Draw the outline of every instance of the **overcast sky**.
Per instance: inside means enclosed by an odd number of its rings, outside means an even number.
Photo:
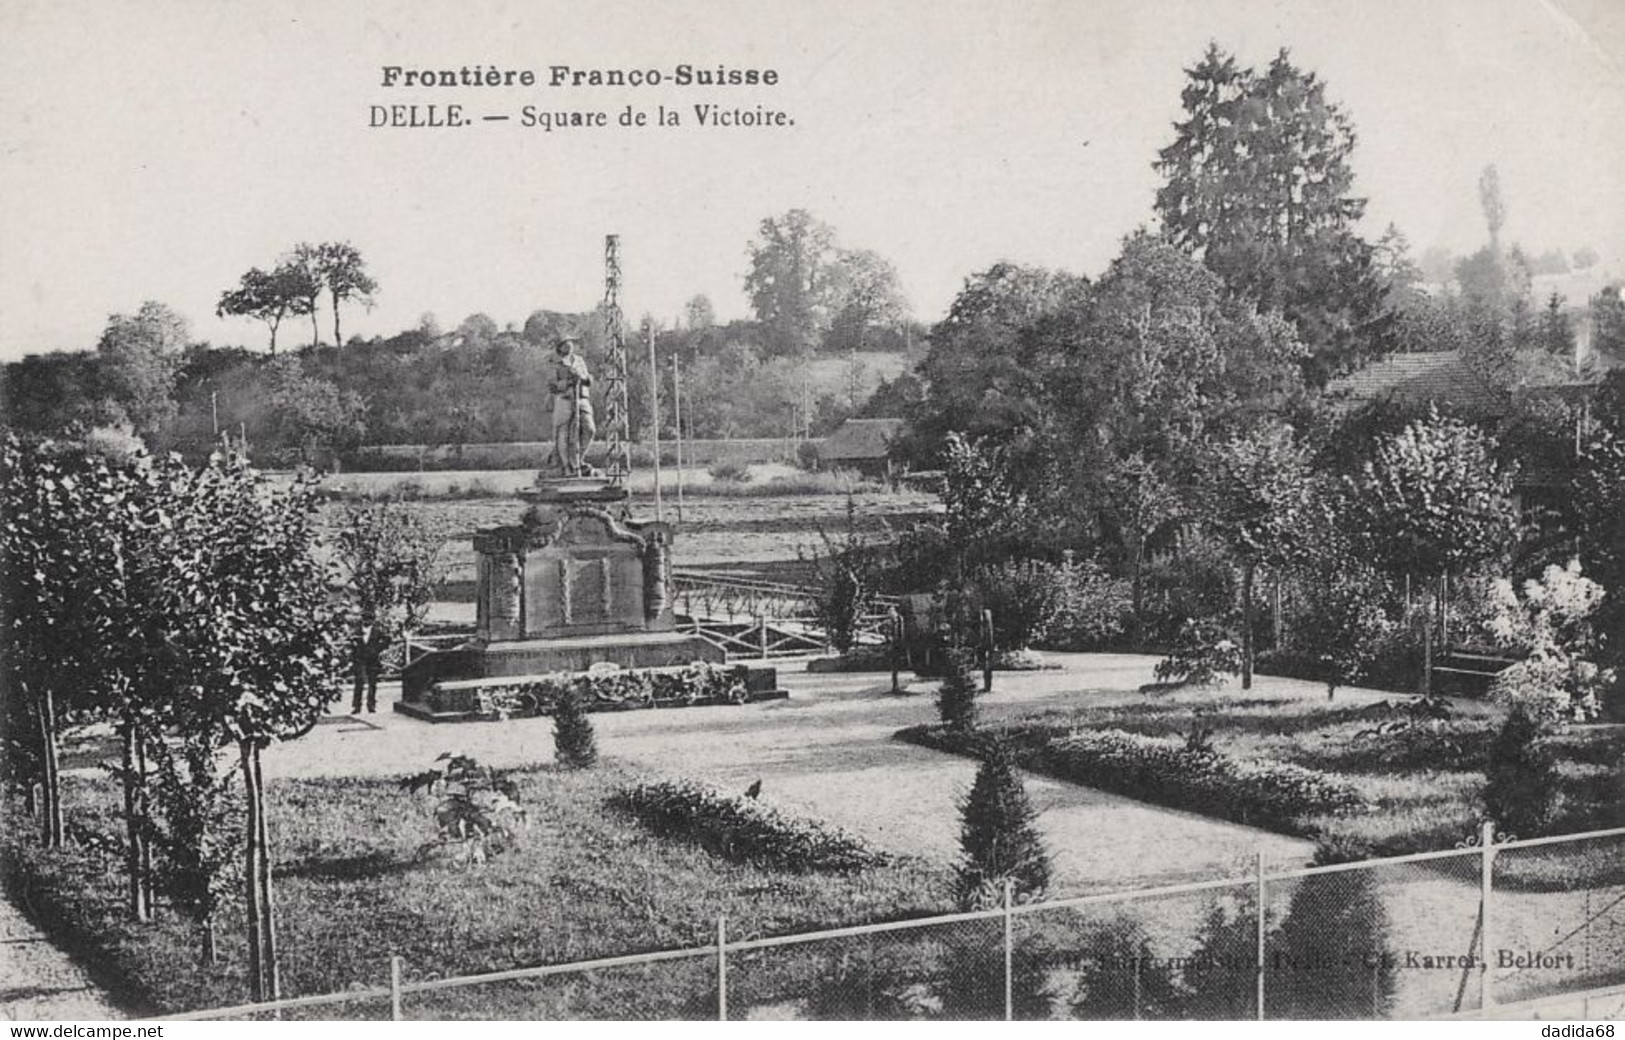
[[[448,329],[474,311],[517,322],[535,308],[589,309],[602,294],[602,235],[623,235],[626,311],[672,319],[692,294],[708,293],[722,318],[744,316],[745,247],[761,218],[800,205],[835,227],[842,245],[873,248],[894,261],[919,319],[937,319],[966,275],[1002,258],[1098,274],[1125,234],[1151,217],[1154,152],[1169,140],[1184,72],[1212,39],[1258,65],[1283,46],[1323,77],[1360,132],[1355,165],[1372,238],[1392,219],[1421,251],[1433,243],[1469,251],[1485,238],[1474,186],[1485,163],[1499,165],[1509,212],[1506,235],[1538,250],[1591,245],[1625,271],[1625,5],[1613,0],[1441,0],[1290,3],[1255,0],[859,3],[395,2],[275,0],[262,3],[3,0],[0,12],[0,357],[92,346],[108,315],[158,298],[186,314],[199,338],[264,348],[259,324],[212,315],[220,291],[301,239],[354,241],[383,285],[373,312],[346,316],[346,333],[391,334],[431,311]],[[513,89],[404,90],[380,87],[380,66],[547,68],[670,68],[680,62],[778,69],[775,88]],[[681,129],[542,131],[519,126],[519,107],[617,111],[626,104],[681,108]],[[370,104],[462,102],[473,115],[508,113],[517,118],[454,130],[369,130]],[[775,131],[695,127],[689,106],[709,101],[788,111],[796,126]]]

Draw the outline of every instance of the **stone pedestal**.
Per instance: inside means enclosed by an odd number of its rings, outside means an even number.
[[[672,526],[661,522],[637,523],[626,517],[626,491],[593,480],[558,481],[523,494],[532,503],[519,524],[481,529],[472,539],[477,557],[475,637],[462,647],[428,655],[410,664],[403,675],[403,699],[410,704],[426,704],[432,687],[438,682],[581,671],[606,663],[625,668],[648,668],[725,660],[723,651],[699,637],[675,631],[670,585]]]

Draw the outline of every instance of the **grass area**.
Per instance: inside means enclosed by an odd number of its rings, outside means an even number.
[[[409,981],[713,943],[717,916],[724,913],[735,938],[771,935],[941,912],[947,905],[949,882],[942,870],[908,859],[850,874],[793,873],[728,862],[687,843],[662,840],[606,804],[630,776],[610,767],[583,773],[537,769],[514,773],[530,821],[512,849],[472,868],[428,861],[419,853],[434,837],[432,797],[408,794],[391,780],[304,780],[273,783],[270,791],[283,993],[289,996],[387,984],[389,956],[401,955]],[[161,1012],[234,1004],[246,1000],[239,911],[222,920],[222,965],[211,970],[198,966],[199,935],[192,924],[167,911],[151,926],[134,925],[121,914],[121,867],[77,846],[52,855],[31,847],[31,828],[13,816],[3,837],[8,887],[66,947],[99,970],[129,1002]],[[453,1018],[706,1017],[715,1014],[712,965],[704,958],[550,980],[449,990],[415,999],[419,1014]],[[73,779],[66,799],[75,820],[95,830],[118,834],[117,793],[109,781]],[[758,1000],[771,1001],[779,990],[801,992],[810,969],[804,957],[780,955],[751,982]],[[344,1005],[312,1017],[387,1015],[387,1008]]]
[[[1027,716],[1000,726],[1017,745],[1030,769],[1047,771],[1042,751],[1051,741],[1078,730],[1116,729],[1156,737],[1186,735],[1199,728],[1211,728],[1213,748],[1229,756],[1298,765],[1346,781],[1360,793],[1367,806],[1350,814],[1309,814],[1294,818],[1252,821],[1284,832],[1327,839],[1372,856],[1448,848],[1472,831],[1481,817],[1482,767],[1501,712],[1488,704],[1461,704],[1451,718],[1378,732],[1393,717],[1378,707],[1275,696],[1187,691],[1128,697]],[[1554,834],[1625,826],[1625,726],[1574,726],[1549,738],[1560,761],[1566,799]],[[913,734],[917,742],[940,746],[933,730]],[[1229,816],[1240,821],[1245,807],[1236,806]]]

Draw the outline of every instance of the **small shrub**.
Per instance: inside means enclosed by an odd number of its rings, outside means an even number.
[[[1155,676],[1161,682],[1178,682],[1197,687],[1211,687],[1219,685],[1225,676],[1238,676],[1242,668],[1242,649],[1224,627],[1212,619],[1189,619],[1185,623],[1167,657],[1156,665]]]
[[[1509,715],[1492,742],[1485,766],[1484,808],[1487,816],[1506,832],[1525,838],[1540,836],[1557,817],[1560,796],[1557,773],[1551,752],[1541,743],[1542,733],[1540,722],[1527,711],[1515,708]]]
[[[1572,657],[1553,647],[1546,647],[1501,671],[1491,682],[1489,693],[1492,701],[1545,722],[1591,719],[1600,712],[1600,696],[1613,679],[1613,673],[1588,660]]]
[[[980,678],[976,673],[973,655],[964,648],[950,648],[945,654],[946,674],[939,688],[936,704],[942,723],[951,730],[962,732],[974,730],[977,724],[978,712],[976,701],[980,686]]]
[[[815,471],[819,469],[821,460],[819,445],[811,440],[802,440],[797,443],[795,450],[795,461],[798,468],[804,471]]]
[[[796,871],[853,871],[884,864],[891,858],[854,833],[817,819],[796,815],[764,798],[725,792],[711,784],[693,780],[664,780],[639,783],[623,790],[616,799],[618,805],[658,832],[684,837],[725,858]]]
[[[434,767],[400,780],[400,786],[413,793],[425,791],[438,796],[433,815],[439,839],[420,850],[422,855],[431,856],[449,853],[450,861],[460,864],[483,863],[491,855],[512,846],[515,827],[526,823],[525,811],[519,805],[518,787],[505,774],[481,765],[472,757],[446,753],[439,756]]]
[[[556,758],[565,768],[578,769],[591,767],[596,763],[598,755],[593,726],[583,705],[581,695],[573,688],[564,692],[555,702],[553,715]]]
[[[1397,986],[1397,962],[1388,942],[1389,922],[1374,870],[1364,869],[1305,876],[1294,890],[1284,919],[1272,939],[1267,959],[1273,983],[1266,1010],[1272,1019],[1378,1019],[1385,1018]]]
[[[1120,917],[1092,929],[1081,946],[1090,953],[1081,966],[1071,1006],[1073,1017],[1082,1020],[1156,1020],[1174,1017],[1180,993],[1169,958],[1155,956],[1145,931],[1136,919]]]
[[[963,859],[959,874],[959,896],[963,906],[986,906],[1002,902],[1004,882],[1011,881],[1015,896],[1031,899],[1048,887],[1051,865],[1035,823],[1036,815],[1028,800],[1017,767],[1014,751],[1001,740],[989,744],[971,790],[961,807],[961,844]]]
[[[1081,651],[1097,649],[1126,631],[1132,607],[1131,583],[1128,579],[1113,578],[1094,560],[1075,561],[1069,558],[1060,569],[1061,602],[1057,617],[1050,626],[1045,644],[1062,650]]]
[[[749,464],[732,460],[722,460],[709,465],[708,472],[714,481],[725,483],[748,483],[751,479]]]
[[[983,609],[991,611],[995,648],[1001,650],[1024,649],[1045,638],[1060,616],[1064,601],[1061,569],[1041,560],[1024,560],[984,566],[973,571],[970,576],[970,599],[974,602],[976,615]]]

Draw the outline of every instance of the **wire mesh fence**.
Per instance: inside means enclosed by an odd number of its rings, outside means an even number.
[[[1260,858],[1251,876],[995,907],[961,914],[785,936],[730,936],[720,920],[713,945],[443,979],[357,950],[349,993],[179,1016],[213,1017],[651,1020],[730,1018],[828,1020],[1360,1019],[1458,1017],[1585,1017],[1625,1013],[1625,884],[1625,830],[1549,839],[1496,841],[1487,833],[1459,849],[1356,863],[1268,871]],[[283,975],[297,992],[314,983],[296,965]],[[289,934],[283,953],[297,963],[307,938]]]

